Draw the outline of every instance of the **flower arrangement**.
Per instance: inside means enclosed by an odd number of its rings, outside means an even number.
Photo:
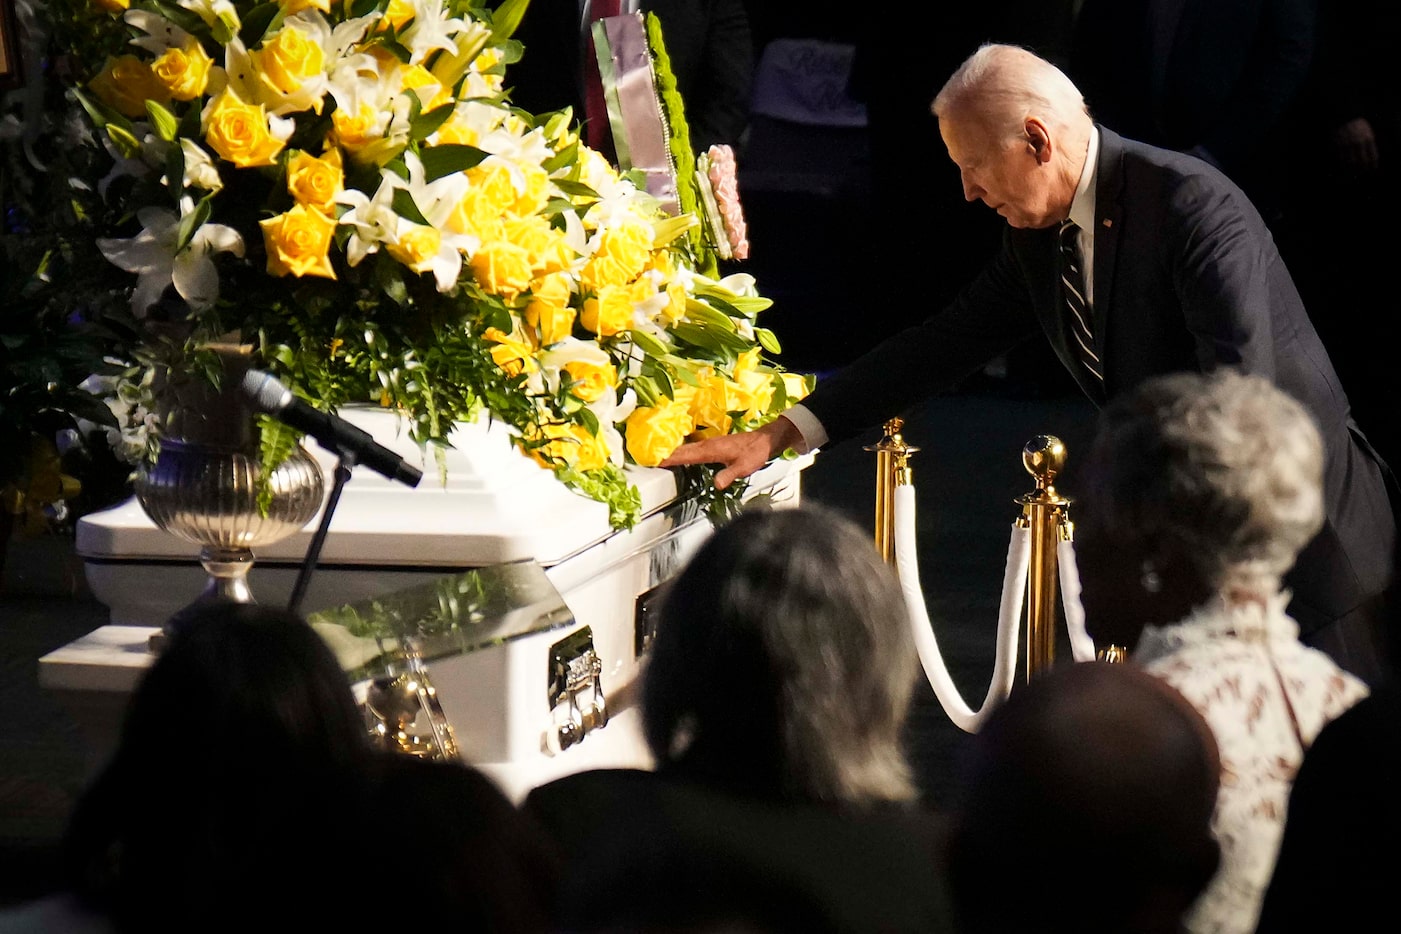
[[[509,423],[522,450],[573,489],[609,504],[614,526],[630,526],[640,505],[625,466],[655,466],[687,438],[745,430],[773,418],[812,385],[769,360],[779,344],[755,319],[770,304],[747,273],[719,274],[714,245],[694,210],[669,215],[642,186],[582,143],[570,111],[533,115],[511,106],[504,75],[524,51],[511,37],[528,0],[507,0],[492,10],[475,0],[56,0],[50,11],[73,71],[71,87],[109,157],[106,175],[79,181],[102,194],[102,255],[130,275],[131,312],[140,327],[124,375],[100,381],[133,446],[151,453],[162,429],[157,388],[192,379],[218,383],[219,367],[210,347],[234,340],[253,345],[255,360],[320,409],[370,402],[399,411],[416,442],[442,449],[454,424],[487,416]],[[264,462],[274,464],[297,441],[295,431],[263,416],[259,423]],[[693,492],[709,486],[709,468],[685,477]],[[738,489],[719,495],[719,506],[732,505]]]

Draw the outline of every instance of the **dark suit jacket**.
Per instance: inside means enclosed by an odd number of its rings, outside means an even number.
[[[567,775],[531,791],[521,806],[527,815],[555,838],[565,859],[559,922],[563,931],[637,931],[744,930],[817,934],[933,934],[953,930],[943,868],[944,823],[937,815],[914,808],[848,812],[814,804],[768,801],[723,792],[695,783],[639,770],[603,769]]]
[[[748,121],[750,92],[755,64],[753,45],[744,0],[644,0],[640,9],[656,14],[660,23],[671,68],[683,99],[694,148],[698,154],[713,144],[738,145]],[[577,0],[533,0],[514,36],[525,46],[522,60],[508,67],[506,78],[513,104],[537,114],[573,106],[576,121],[585,118],[581,55],[580,14]]]
[[[1199,159],[1125,139],[1101,126],[1096,193],[1094,327],[1109,397],[1159,374],[1227,365],[1265,376],[1303,403],[1316,418],[1325,442],[1326,527],[1305,550],[1287,582],[1296,597],[1289,608],[1306,634],[1346,615],[1381,595],[1390,579],[1396,530],[1380,463],[1352,421],[1348,400],[1262,218],[1237,185]],[[1007,229],[1000,252],[946,309],[887,341],[819,385],[803,404],[821,421],[833,442],[875,425],[928,396],[948,388],[1039,329],[1092,400],[1103,402],[1076,360],[1062,311],[1055,229]]]

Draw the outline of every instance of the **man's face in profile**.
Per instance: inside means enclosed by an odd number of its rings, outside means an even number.
[[[1056,175],[1051,164],[1042,162],[1030,140],[1026,138],[1008,140],[991,132],[978,117],[956,109],[940,118],[940,132],[952,161],[959,167],[965,198],[970,201],[981,200],[1006,220],[1009,225],[1019,228],[1038,228],[1051,226],[1064,218],[1064,204],[1054,197]]]

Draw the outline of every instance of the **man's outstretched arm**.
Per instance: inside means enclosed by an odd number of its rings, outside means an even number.
[[[748,477],[790,447],[802,453],[808,449],[796,425],[785,416],[779,417],[751,431],[717,436],[681,445],[659,465],[665,467],[698,464],[720,464],[724,467],[714,476],[714,487],[722,490],[738,479]]]

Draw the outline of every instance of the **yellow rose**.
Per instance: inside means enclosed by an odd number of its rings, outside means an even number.
[[[469,266],[477,280],[486,290],[511,301],[528,287],[531,281],[531,269],[528,255],[522,248],[504,240],[494,240],[483,243],[469,261]]]
[[[595,257],[604,257],[615,263],[625,272],[626,280],[630,281],[642,272],[650,260],[654,237],[651,226],[637,219],[627,219],[604,231],[600,238]]]
[[[601,337],[609,337],[631,329],[633,322],[633,299],[629,289],[625,286],[605,286],[599,290],[598,296],[585,300],[580,320],[585,328]]]
[[[567,274],[560,272],[553,272],[538,277],[530,286],[532,299],[559,306],[568,306],[573,291],[570,278]]]
[[[93,0],[95,6],[105,11],[116,14],[120,14],[129,8],[130,0]]]
[[[259,221],[267,253],[267,269],[270,275],[313,276],[336,279],[328,254],[336,224],[334,220],[322,213],[299,204],[284,214]]]
[[[426,272],[433,260],[437,258],[442,246],[441,232],[430,226],[416,224],[401,232],[396,241],[386,244],[386,248],[390,255],[415,272]]]
[[[199,42],[192,38],[181,48],[170,47],[149,66],[155,77],[175,100],[189,101],[203,94],[207,88],[209,72],[213,62]]]
[[[250,105],[240,100],[231,88],[225,88],[205,110],[204,131],[206,140],[220,156],[240,167],[248,167],[274,164],[285,143],[270,135],[265,109],[260,105]]]
[[[524,371],[536,369],[534,350],[529,344],[515,336],[509,335],[494,327],[488,327],[483,334],[484,338],[495,343],[489,350],[495,364],[510,376],[516,376]]]
[[[524,311],[525,320],[530,327],[537,329],[539,343],[543,346],[548,346],[571,336],[576,313],[569,305],[571,290],[568,277],[562,273],[551,273],[536,280],[530,287],[531,298]]]
[[[608,452],[602,440],[592,435],[583,426],[571,424],[547,424],[537,431],[531,433],[534,438],[544,437],[553,439],[542,445],[531,449],[529,453],[542,467],[553,468],[553,461],[558,461],[582,471],[601,469],[608,463]]]
[[[518,215],[535,215],[545,208],[550,196],[550,181],[548,173],[539,165],[527,164],[521,166],[525,179],[525,190],[519,194],[511,209]]]
[[[809,391],[807,379],[802,374],[790,373],[783,373],[781,376],[789,401],[797,401],[805,397]]]
[[[766,413],[772,401],[773,393],[772,372],[758,369],[759,350],[755,348],[740,354],[734,369],[733,380],[728,386],[726,405],[729,411],[744,412],[745,420],[754,420]]]
[[[604,255],[595,255],[585,265],[580,273],[580,280],[585,289],[597,291],[610,287],[621,287],[627,285],[634,277],[629,270],[611,257]]]
[[[482,196],[498,215],[505,215],[518,198],[509,168],[499,162],[489,162],[468,169],[465,173],[470,186],[481,190]]]
[[[89,84],[90,89],[105,103],[124,115],[130,117],[147,117],[146,101],[151,100],[161,103],[167,102],[170,98],[169,90],[160,82],[147,64],[135,56],[127,54],[108,59],[102,70]]]
[[[566,269],[576,254],[568,245],[562,232],[552,227],[546,218],[536,215],[506,219],[503,229],[505,238],[526,250],[533,269],[538,273],[550,273]]]
[[[573,381],[570,386],[570,393],[586,402],[593,402],[598,400],[617,385],[617,370],[612,364],[596,364],[581,360],[566,362],[563,368],[571,377]]]
[[[320,158],[299,150],[292,154],[287,166],[287,187],[290,194],[300,203],[329,214],[335,213],[335,197],[343,191],[343,166],[340,151],[333,148]]]
[[[728,398],[725,378],[708,369],[702,376],[700,386],[695,387],[688,400],[690,413],[696,426],[697,433],[703,436],[718,434],[728,434],[732,426],[732,419],[727,410]]]
[[[261,82],[280,94],[290,94],[299,90],[307,79],[321,74],[324,68],[324,53],[319,43],[312,40],[307,34],[291,25],[279,30],[258,49],[249,54],[260,75]]]
[[[381,139],[380,113],[368,103],[361,103],[357,111],[352,113],[342,109],[335,110],[332,114],[333,137],[335,142],[354,153]]]
[[[685,404],[663,398],[656,407],[637,407],[626,421],[626,443],[627,451],[638,465],[646,467],[655,466],[672,453],[694,429],[694,424]]]
[[[667,300],[660,313],[660,318],[666,326],[673,326],[685,319],[688,295],[685,286],[678,280],[673,279],[667,282],[665,292]]]
[[[492,203],[489,193],[479,188],[469,188],[454,208],[446,222],[448,228],[457,233],[475,236],[484,241],[501,240],[505,238],[505,231],[501,212],[497,206]]]

